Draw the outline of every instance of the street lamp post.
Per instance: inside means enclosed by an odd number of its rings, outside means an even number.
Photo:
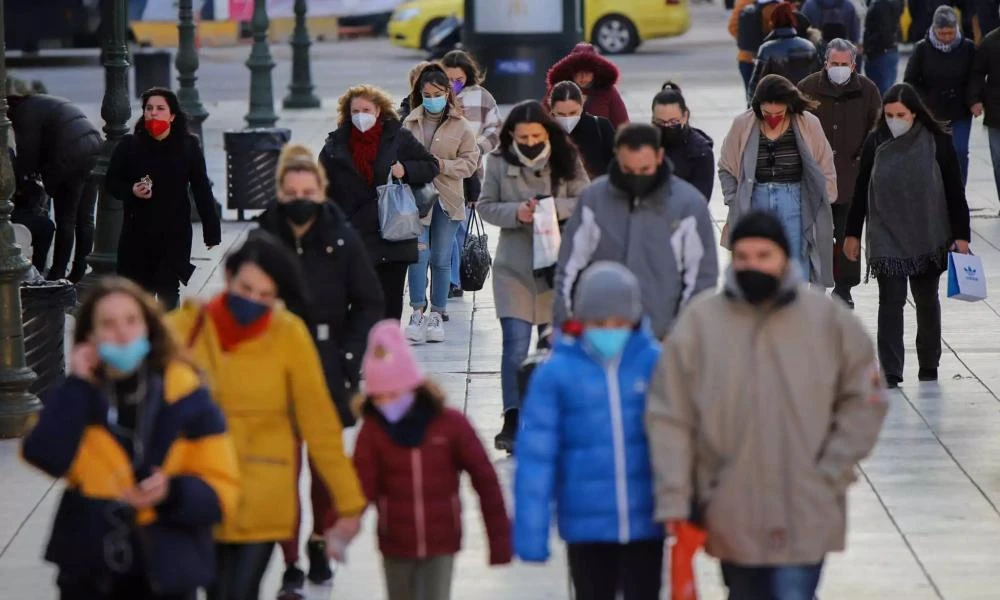
[[[105,90],[102,103],[101,115],[105,122],[104,128],[105,138],[92,173],[101,183],[98,204],[94,250],[88,261],[93,270],[82,283],[84,288],[96,278],[116,271],[118,242],[123,220],[123,209],[122,202],[107,192],[103,184],[112,154],[119,141],[128,131],[127,122],[131,116],[128,80],[129,61],[126,40],[128,0],[111,0],[103,3],[106,13],[102,16],[106,24],[104,44]]]
[[[266,0],[255,0],[251,26],[253,37],[253,43],[250,55],[246,63],[251,72],[250,93],[250,109],[245,119],[249,128],[264,128],[273,127],[278,119],[274,109],[274,103],[272,79],[272,71],[275,65],[270,53],[268,39],[269,22],[266,10]]]
[[[311,44],[308,32],[306,17],[307,11],[307,0],[295,0],[294,8],[295,20],[295,25],[290,45],[292,46],[292,78],[289,88],[290,94],[282,101],[285,109],[301,109],[318,108],[322,105],[320,99],[313,93],[314,87],[312,83],[309,51]]]
[[[14,173],[7,148],[8,137],[11,133],[11,125],[7,115],[8,105],[3,95],[0,99],[0,438],[16,437],[23,434],[33,416],[40,408],[39,400],[28,391],[37,375],[26,365],[19,286],[30,265],[29,261],[23,257],[17,244],[10,218],[13,208],[10,198],[15,188]],[[4,17],[4,1],[0,0],[0,89],[6,89]]]
[[[177,93],[181,108],[189,118],[189,130],[200,138],[202,137],[202,124],[209,114],[202,103],[196,85],[199,58],[195,43],[195,34],[196,28],[193,17],[193,0],[179,0],[178,42],[178,49],[175,64],[178,74],[179,87]]]

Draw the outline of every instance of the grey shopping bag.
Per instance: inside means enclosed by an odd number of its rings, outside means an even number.
[[[414,196],[410,186],[392,178],[391,173],[386,184],[377,188],[379,219],[381,237],[388,241],[402,241],[416,239],[422,231],[419,210]]]

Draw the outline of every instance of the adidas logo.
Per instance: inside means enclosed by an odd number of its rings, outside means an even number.
[[[966,265],[963,269],[964,274],[966,279],[970,281],[979,282],[978,272],[977,268],[971,265]]]
[[[968,265],[963,269],[966,274],[971,276],[975,276],[977,272],[976,268],[970,265]]]

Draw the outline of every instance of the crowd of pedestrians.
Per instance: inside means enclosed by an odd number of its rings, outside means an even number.
[[[199,139],[189,133],[175,93],[156,87],[142,94],[143,115],[112,154],[104,186],[125,206],[116,276],[97,282],[78,309],[68,378],[50,394],[38,424],[23,443],[24,459],[66,484],[45,558],[58,566],[61,598],[192,600],[202,588],[210,600],[255,600],[276,544],[282,549],[284,570],[278,600],[304,599],[306,581],[331,585],[369,505],[378,513],[377,537],[389,600],[448,600],[463,533],[459,481],[465,471],[479,497],[490,565],[548,560],[551,517],[568,547],[570,577],[579,600],[650,600],[660,597],[666,538],[701,546],[719,560],[732,599],[813,598],[828,554],[845,548],[847,494],[856,466],[874,447],[887,407],[885,390],[903,382],[903,310],[909,285],[916,306],[919,380],[935,381],[942,348],[938,283],[950,252],[969,253],[971,235],[965,189],[972,117],[985,114],[1000,189],[1000,57],[994,32],[976,48],[951,7],[938,7],[897,85],[897,0],[874,0],[863,18],[849,0],[738,0],[730,21],[748,101],[717,150],[675,81],[649,91],[651,121],[631,121],[616,85],[620,71],[589,44],[579,44],[546,72],[546,97],[521,101],[502,115],[473,56],[459,50],[412,68],[402,102],[368,83],[350,87],[338,101],[335,127],[319,152],[291,143],[278,157],[273,200],[246,239],[225,260],[224,289],[213,298],[180,301],[179,288],[191,278],[191,201],[201,217],[205,246],[221,244],[221,227]],[[494,447],[515,454],[514,505],[508,508],[493,466],[474,428],[416,362],[411,345],[447,342],[448,301],[462,296],[462,258],[469,224],[478,218],[500,230],[490,272],[502,343],[499,383],[504,411]],[[49,278],[80,279],[92,239],[95,184],[88,174],[99,137],[60,98],[13,98],[19,190],[43,189],[56,203],[56,245]],[[879,287],[877,345],[853,314],[853,288],[862,282],[861,232],[866,231],[866,273]],[[404,239],[384,237],[387,190],[403,184],[413,202],[414,235]],[[63,124],[67,140],[51,157],[30,142],[30,128],[47,118]],[[717,234],[709,210],[716,175],[728,213],[720,240],[733,259],[720,278]],[[305,543],[308,565],[301,562],[299,477],[308,467],[313,527]],[[524,391],[520,379],[534,339],[547,352]],[[353,454],[344,450],[344,429],[359,423]],[[551,260],[540,265],[540,249],[559,239]],[[404,326],[404,291],[413,312]],[[825,368],[804,371],[802,357]]]

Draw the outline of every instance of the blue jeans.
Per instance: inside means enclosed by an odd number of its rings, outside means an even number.
[[[500,319],[501,325],[502,339],[501,381],[503,408],[504,412],[520,406],[518,386],[518,372],[529,353],[533,327],[532,323],[519,319],[506,317]],[[540,335],[546,325],[539,325],[538,330]]]
[[[868,56],[865,68],[865,75],[874,82],[883,97],[896,82],[898,71],[899,57],[898,50],[894,50],[873,58]]]
[[[418,262],[410,265],[408,269],[409,294],[411,307],[417,310],[424,309],[427,305],[427,273],[429,264],[431,273],[431,311],[443,314],[446,312],[451,274],[452,244],[459,221],[453,221],[441,206],[439,201],[433,207],[431,224],[424,227],[418,239],[419,251]]]
[[[749,102],[753,95],[753,91],[749,89],[750,82],[752,77],[754,66],[752,62],[748,63],[744,62],[738,62],[738,66],[741,77],[743,81],[746,95]]]
[[[811,272],[809,260],[803,253],[801,191],[799,183],[758,183],[754,185],[751,203],[752,208],[758,210],[764,210],[774,213],[782,223],[790,246],[791,258],[799,263],[800,273],[805,280],[811,280]]]
[[[729,600],[813,600],[820,581],[823,563],[812,565],[793,565],[774,567],[746,567],[723,562],[722,567],[723,576],[729,591]]]
[[[964,119],[956,120],[951,121],[952,138],[953,146],[957,154],[961,170],[963,185],[967,183],[969,159],[969,143],[971,134],[972,122],[972,117],[970,116]]]
[[[461,287],[461,257],[470,219],[472,218],[472,209],[467,209],[468,214],[466,219],[458,222],[458,226],[455,235],[453,239],[451,261],[451,285]]]

